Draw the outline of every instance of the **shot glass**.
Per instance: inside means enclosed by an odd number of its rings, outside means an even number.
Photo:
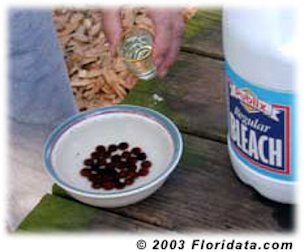
[[[153,38],[151,33],[144,29],[133,28],[122,35],[120,43],[118,47],[118,53],[123,59],[129,70],[139,78],[145,80],[151,79],[156,76],[156,68],[152,60]]]

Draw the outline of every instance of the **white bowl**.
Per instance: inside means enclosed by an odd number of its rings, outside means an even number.
[[[69,193],[73,197],[81,202],[100,207],[120,207],[135,203],[147,197],[157,190],[164,182],[169,175],[175,168],[179,161],[182,153],[182,140],[181,135],[174,123],[162,114],[147,108],[137,106],[121,105],[105,107],[89,111],[80,113],[68,119],[55,129],[49,137],[46,143],[44,153],[46,169],[55,182]],[[138,177],[133,184],[121,190],[114,189],[109,191],[101,189],[95,189],[91,188],[91,183],[86,179],[80,176],[79,172],[83,166],[83,160],[87,158],[97,145],[106,145],[120,142],[127,142],[132,146],[140,146],[147,154],[149,159],[153,164],[147,177]]]

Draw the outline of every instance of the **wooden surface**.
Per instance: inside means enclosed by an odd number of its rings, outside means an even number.
[[[177,168],[164,185],[155,194],[143,201],[127,207],[112,209],[100,209],[84,205],[73,200],[62,190],[54,185],[52,194],[45,195],[38,205],[22,223],[19,230],[24,231],[63,230],[99,230],[105,232],[109,230],[132,231],[166,231],[170,232],[201,231],[261,231],[276,232],[293,230],[293,206],[276,203],[266,199],[259,195],[251,188],[240,182],[234,173],[227,153],[226,136],[225,107],[223,64],[223,54],[221,46],[221,26],[220,12],[207,10],[198,14],[188,26],[185,40],[177,62],[163,80],[156,79],[148,82],[140,82],[135,89],[131,91],[124,103],[143,105],[162,112],[176,122],[183,134],[184,143],[184,151],[182,159]],[[155,95],[162,97],[162,101],[155,99]]]
[[[140,82],[133,92],[132,91],[123,103],[137,104],[150,107],[159,111],[172,118],[180,127],[183,132],[195,135],[222,141],[225,142],[226,133],[225,112],[225,101],[223,79],[223,62],[204,57],[198,55],[181,52],[178,59],[177,63],[163,80],[155,79],[148,83]],[[158,102],[152,97],[156,94],[165,100]]]

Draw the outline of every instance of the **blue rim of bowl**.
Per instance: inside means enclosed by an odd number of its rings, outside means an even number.
[[[44,161],[46,170],[55,182],[64,189],[72,193],[83,196],[95,198],[109,198],[122,197],[143,191],[165,180],[170,173],[175,169],[181,157],[183,148],[183,143],[181,135],[176,125],[168,118],[162,114],[149,108],[132,105],[114,105],[90,110],[85,112],[80,112],[64,121],[50,134],[46,142],[44,150]],[[168,133],[171,137],[174,145],[174,150],[172,158],[165,171],[152,180],[143,185],[131,189],[119,191],[109,192],[105,193],[101,191],[96,192],[92,192],[80,189],[69,184],[62,180],[57,174],[52,164],[52,152],[58,141],[63,134],[72,127],[85,120],[92,117],[110,113],[116,112],[121,113],[125,112],[138,114],[153,120],[162,126]]]

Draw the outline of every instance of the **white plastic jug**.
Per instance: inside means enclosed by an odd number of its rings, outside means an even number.
[[[250,185],[267,198],[284,203],[294,203],[295,199],[294,191],[296,182],[295,115],[294,53],[293,49],[294,39],[294,16],[292,10],[280,8],[262,9],[234,9],[224,9],[223,18],[223,33],[225,60],[225,80],[227,100],[228,146],[233,167],[240,179]]]

